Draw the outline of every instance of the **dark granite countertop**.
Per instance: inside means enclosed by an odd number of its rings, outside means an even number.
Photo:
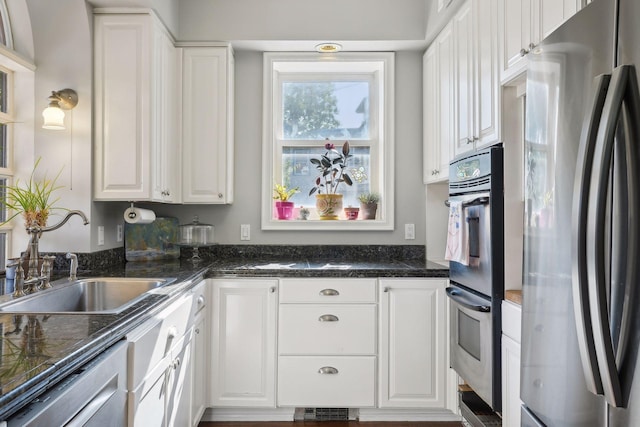
[[[0,313],[0,331],[2,338],[0,349],[0,420],[5,419],[35,397],[119,340],[188,289],[202,277],[441,277],[448,277],[448,268],[436,263],[414,260],[356,261],[350,262],[340,259],[319,261],[295,259],[285,261],[272,257],[237,257],[193,262],[189,259],[155,262],[126,263],[118,266],[78,272],[80,277],[98,277],[102,276],[121,277],[177,278],[175,282],[163,288],[161,294],[151,294],[119,314],[34,314]],[[10,300],[13,284],[11,280],[0,279],[0,303]],[[67,272],[56,272],[58,277],[63,277]]]

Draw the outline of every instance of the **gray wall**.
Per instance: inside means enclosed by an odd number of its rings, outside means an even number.
[[[396,54],[395,169],[395,231],[338,232],[332,231],[312,232],[260,231],[262,91],[262,53],[249,50],[236,50],[235,86],[235,202],[228,206],[206,205],[181,206],[157,204],[140,204],[156,211],[157,215],[176,216],[181,223],[190,222],[194,214],[200,215],[201,221],[214,224],[216,228],[216,242],[226,244],[424,244],[426,231],[425,194],[422,178],[422,51],[401,51]],[[64,165],[62,200],[67,208],[84,210],[91,216],[91,226],[83,227],[73,219],[59,232],[43,237],[42,250],[87,252],[123,246],[123,242],[116,242],[116,225],[121,223],[126,203],[93,203],[91,191],[92,138],[91,53],[91,8],[84,0],[27,0],[34,34],[36,73],[36,154],[46,155],[48,169],[55,172]],[[73,129],[60,133],[42,132],[38,118],[50,91],[70,87],[79,91],[81,101],[73,113]],[[177,25],[175,2],[163,1],[163,18],[175,33],[176,27],[190,37],[178,35],[178,39],[225,40],[210,32],[214,26],[206,19],[190,25],[182,14]],[[424,8],[421,0],[411,2],[421,13],[407,21],[415,29],[424,19]],[[251,224],[251,241],[239,242],[240,224]],[[404,240],[404,226],[407,222],[415,224],[416,240]],[[105,245],[97,246],[97,226],[105,226]],[[386,29],[382,37],[401,37],[399,28]],[[416,30],[412,29],[406,38],[417,38]],[[252,19],[261,20],[260,14],[251,14]],[[412,15],[404,10],[399,16]]]

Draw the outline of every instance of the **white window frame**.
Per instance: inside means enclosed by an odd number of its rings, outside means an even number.
[[[309,53],[264,53],[263,110],[262,202],[261,204],[262,230],[394,230],[394,52],[342,52],[336,55]],[[273,218],[273,186],[280,181],[276,175],[281,170],[282,146],[305,146],[316,145],[319,141],[307,140],[283,140],[280,132],[282,120],[280,83],[284,75],[289,82],[297,74],[327,79],[327,72],[342,76],[350,74],[354,76],[375,75],[371,80],[370,109],[370,132],[369,139],[363,140],[354,139],[349,141],[351,146],[365,145],[371,147],[370,160],[372,165],[377,164],[376,177],[371,189],[381,194],[377,219],[364,221],[332,220],[278,220]],[[340,140],[332,140],[338,150],[344,141]]]

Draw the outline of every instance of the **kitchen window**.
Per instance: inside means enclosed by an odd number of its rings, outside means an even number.
[[[264,109],[262,215],[262,229],[301,230],[329,229],[338,230],[393,230],[393,83],[394,53],[341,53],[336,55],[296,53],[264,53]],[[352,186],[343,181],[339,184],[337,193],[343,194],[343,207],[359,207],[358,195],[365,193],[379,193],[380,199],[376,220],[347,220],[345,213],[341,211],[337,220],[321,221],[316,211],[316,193],[309,194],[319,173],[310,159],[318,159],[327,152],[324,144],[333,144],[339,153],[347,140],[350,147],[349,157],[344,171],[349,175]],[[273,197],[276,184],[300,190],[289,200],[295,204],[293,218],[285,220],[277,219]],[[307,219],[301,219],[300,208],[306,208],[310,213]]]
[[[0,67],[0,200],[6,200],[6,186],[10,184],[13,178],[13,149],[12,145],[13,135],[13,123],[15,122],[13,101],[14,95],[14,72],[10,67],[14,62],[14,58],[10,55],[13,43],[7,8],[5,0],[0,0],[0,63],[7,65]],[[5,270],[5,266],[9,247],[11,228],[10,224],[0,226],[0,271]],[[9,214],[3,204],[0,208],[0,224],[6,222]]]

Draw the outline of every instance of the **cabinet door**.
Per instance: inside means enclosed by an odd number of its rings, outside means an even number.
[[[498,66],[497,11],[497,0],[473,0],[474,41],[475,65],[475,95],[474,134],[475,148],[480,149],[501,141],[501,102]]]
[[[151,92],[153,84],[150,80],[152,59],[151,39],[152,21],[150,15],[94,15],[94,77],[95,115],[94,200],[142,200],[150,198],[150,148]]]
[[[233,196],[233,58],[229,47],[185,47],[183,51],[183,155],[182,173],[183,177],[182,199],[184,203],[232,203]]]
[[[531,0],[499,0],[498,6],[499,26],[498,32],[500,44],[500,68],[501,82],[507,82],[526,70],[526,56],[525,52],[529,49],[529,45],[534,42],[534,38],[532,24],[532,7]]]
[[[449,171],[449,162],[453,152],[452,145],[455,139],[455,79],[454,56],[454,43],[453,26],[450,22],[441,32],[436,40],[433,42],[437,44],[437,60],[436,58],[438,76],[437,83],[438,87],[437,110],[438,117],[437,130],[437,138],[439,145],[439,153],[438,157],[439,165],[436,170],[435,176],[437,180],[447,180]]]
[[[192,390],[191,413],[191,426],[196,427],[202,416],[206,407],[207,398],[206,393],[206,386],[207,370],[206,361],[208,361],[206,347],[207,343],[206,339],[207,335],[205,328],[206,315],[202,312],[195,320],[192,357]]]
[[[546,37],[579,10],[580,0],[533,0],[534,14],[532,15],[538,19],[536,23],[539,27],[538,32],[539,36],[535,42],[537,44]]]
[[[182,345],[175,347],[172,351],[172,364],[169,373],[169,392],[167,396],[166,413],[167,411],[167,425],[171,427],[174,426],[188,426],[190,421],[192,378],[192,329],[185,336]]]
[[[502,335],[502,416],[503,426],[520,426],[520,410],[521,404],[520,397],[520,344],[505,335]]]
[[[438,123],[438,98],[439,94],[438,85],[439,85],[437,71],[437,45],[434,43],[425,53],[423,57],[423,165],[423,180],[424,184],[436,181],[438,176],[439,150],[439,144],[437,127]]]
[[[254,407],[275,407],[276,323],[278,280],[231,280],[221,279],[214,281],[213,291],[211,361],[210,406],[235,407],[241,406]]]
[[[474,106],[475,102],[474,89],[475,74],[474,59],[473,12],[472,1],[468,0],[454,18],[454,25],[456,85],[455,98],[456,137],[453,151],[456,156],[474,149]]]
[[[164,30],[158,28],[154,35],[154,71],[155,75],[153,95],[154,100],[152,104],[153,116],[151,129],[153,142],[151,146],[152,158],[151,168],[152,184],[152,200],[162,202],[179,202],[181,192],[179,175],[180,171],[179,128],[179,105],[180,75],[179,71],[180,61],[179,50],[175,48],[172,40]]]
[[[412,408],[445,407],[445,374],[447,370],[446,353],[446,308],[444,291],[447,281],[440,279],[380,279],[380,316],[379,403],[380,407]]]

